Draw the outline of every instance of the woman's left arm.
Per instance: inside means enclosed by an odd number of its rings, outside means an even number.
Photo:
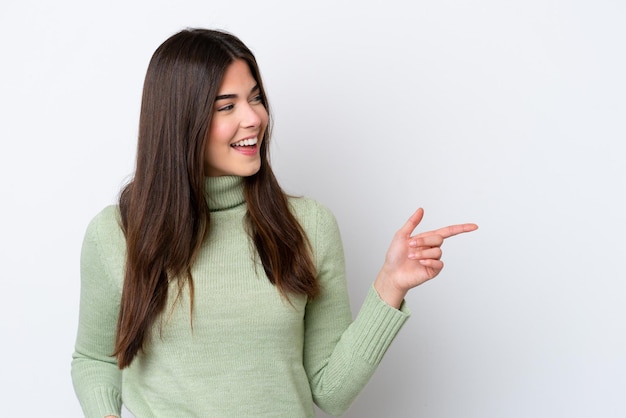
[[[387,349],[410,314],[402,302],[407,290],[436,276],[442,268],[440,246],[444,239],[456,234],[476,229],[474,224],[457,225],[413,236],[412,232],[422,219],[423,211],[419,209],[395,235],[386,257],[385,262],[374,284],[370,289],[356,319],[352,321],[349,305],[341,238],[334,216],[326,208],[319,206],[313,243],[319,280],[322,290],[321,295],[307,304],[305,316],[305,332],[304,363],[315,403],[324,411],[332,415],[339,415],[345,412],[372,375]]]

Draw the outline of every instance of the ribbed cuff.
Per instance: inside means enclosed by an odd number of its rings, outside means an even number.
[[[83,406],[83,411],[85,414],[86,418],[101,418],[110,415],[121,417],[121,412],[122,400],[120,395],[117,390],[109,388],[103,387],[101,388],[94,388],[92,395],[92,402],[86,403]]]
[[[410,311],[405,305],[404,300],[399,310],[392,307],[383,301],[379,296],[373,286],[371,286],[361,309],[353,324],[355,328],[356,342],[356,354],[369,363],[375,365],[379,363],[387,349],[399,331],[410,315]]]

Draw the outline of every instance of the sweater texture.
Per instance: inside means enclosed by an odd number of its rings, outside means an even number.
[[[192,328],[188,290],[184,290],[177,301],[178,288],[174,281],[170,286],[167,307],[155,323],[140,352],[128,368],[121,371],[112,356],[124,274],[125,244],[118,206],[107,207],[90,222],[84,239],[81,257],[81,297],[79,326],[72,366],[74,387],[86,418],[101,418],[107,415],[120,416],[121,403],[138,418],[209,417],[315,417],[314,403],[331,415],[342,415],[368,381],[389,345],[409,315],[404,306],[397,310],[382,302],[372,286],[357,317],[353,322],[349,305],[341,240],[335,219],[328,209],[308,198],[289,198],[291,208],[310,240],[321,289],[319,297],[292,296],[287,301],[268,280],[245,227],[245,204],[242,178],[226,176],[206,179],[207,198],[211,211],[209,232],[192,269],[195,291]]]

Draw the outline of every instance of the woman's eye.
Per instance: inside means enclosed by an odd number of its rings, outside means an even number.
[[[254,96],[251,101],[254,102],[262,102],[262,95],[260,94],[255,96]]]
[[[231,104],[224,106],[218,108],[217,111],[227,111],[233,109],[234,106]]]

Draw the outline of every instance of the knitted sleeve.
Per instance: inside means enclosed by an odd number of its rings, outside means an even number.
[[[322,288],[321,295],[308,303],[305,314],[305,334],[304,363],[315,403],[325,412],[332,415],[340,415],[345,412],[372,375],[390,344],[408,317],[410,312],[403,305],[399,311],[382,301],[372,286],[355,320],[352,321],[345,275],[345,264],[341,239],[335,218],[328,209],[318,205],[317,226],[313,244],[318,275]]]
[[[116,215],[117,211],[113,206],[102,211],[88,226],[83,243],[81,255],[81,290],[79,324],[71,371],[74,388],[86,418],[102,418],[108,415],[121,416],[121,372],[118,368],[115,358],[110,355],[113,352],[120,296],[120,291],[111,278],[111,271],[120,270],[120,255],[125,250],[119,247],[121,231],[117,224]]]

